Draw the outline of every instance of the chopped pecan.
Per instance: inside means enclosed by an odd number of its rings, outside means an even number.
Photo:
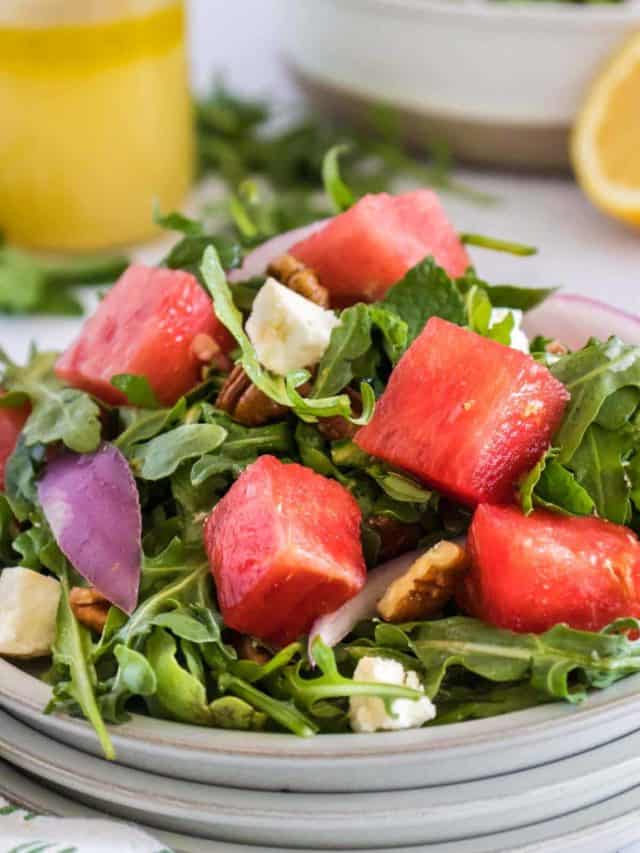
[[[553,340],[546,344],[545,348],[546,352],[553,355],[560,356],[566,355],[568,353],[568,349],[558,340]]]
[[[94,588],[75,587],[70,590],[69,597],[69,604],[77,620],[82,624],[99,634],[103,631],[111,604],[99,591]]]
[[[329,308],[330,301],[328,290],[322,286],[315,272],[311,269],[306,267],[292,255],[285,254],[271,262],[267,269],[267,274],[272,276],[289,288],[323,308]]]
[[[272,655],[254,638],[234,631],[231,639],[231,643],[237,653],[240,660],[249,660],[261,665],[265,664],[271,659]]]
[[[353,438],[359,427],[342,416],[330,416],[332,417],[319,418],[317,426],[318,430],[323,437],[329,441],[335,441]],[[359,392],[351,388],[347,388],[342,392],[348,395],[351,401],[353,410],[356,415],[360,415],[362,411],[362,399]]]
[[[380,548],[380,559],[384,562],[416,548],[422,535],[422,528],[417,524],[403,523],[389,516],[381,515],[375,515],[367,518],[367,526],[373,529],[379,536],[381,541]]]
[[[287,409],[272,400],[253,384],[241,365],[237,364],[230,373],[218,395],[216,402],[217,408],[225,411],[240,423],[246,426],[260,426],[283,417]]]
[[[457,582],[468,567],[468,558],[465,550],[453,542],[441,541],[416,560],[406,573],[392,582],[377,606],[378,612],[383,619],[390,622],[402,622],[423,619],[437,614],[453,595]]]

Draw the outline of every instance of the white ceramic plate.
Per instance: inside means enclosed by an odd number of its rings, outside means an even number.
[[[599,828],[601,846],[572,846],[570,839],[585,841],[586,827],[622,818],[631,804],[640,804],[639,790],[629,786],[638,781],[640,770],[638,734],[586,755],[526,773],[451,789],[372,795],[291,795],[221,789],[185,783],[112,766],[50,741],[2,713],[0,717],[0,755],[74,799],[80,799],[97,810],[165,830],[232,843],[258,843],[275,849],[352,850],[358,849],[419,850],[465,853],[516,850],[533,841],[556,838],[557,846],[544,846],[547,850],[613,850],[624,841],[626,836]],[[577,789],[591,790],[594,805],[575,811]],[[448,841],[434,830],[433,817],[438,810],[449,825]],[[566,816],[536,824],[541,810]],[[497,833],[506,815],[518,829]],[[629,842],[640,835],[637,821],[626,829]],[[614,777],[621,795],[608,797]],[[568,836],[559,847],[558,833]],[[410,840],[414,846],[399,847]]]
[[[595,693],[578,709],[560,702],[490,719],[424,729],[369,735],[322,735],[307,740],[284,734],[239,732],[203,728],[139,716],[118,727],[110,727],[119,764],[177,778],[228,786],[276,791],[331,792],[387,791],[461,782],[508,773],[574,755],[635,731],[638,726],[640,678],[636,675],[604,691]],[[84,721],[56,715],[45,716],[42,712],[49,698],[49,689],[44,683],[6,661],[0,660],[0,705],[44,734],[96,756],[101,752],[91,727]]]

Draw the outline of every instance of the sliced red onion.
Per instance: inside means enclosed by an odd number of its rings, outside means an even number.
[[[571,349],[582,348],[591,336],[605,340],[615,334],[627,344],[640,345],[640,317],[597,300],[580,295],[559,293],[553,295],[542,304],[525,315],[523,327],[529,338],[539,335],[556,339]]]
[[[377,567],[369,572],[365,586],[360,593],[336,610],[317,619],[309,632],[308,649],[309,660],[313,663],[312,646],[314,640],[319,637],[328,647],[333,647],[347,636],[358,623],[376,615],[376,606],[392,582],[406,573],[413,563],[426,552],[424,548],[406,553]],[[451,541],[462,546],[466,542],[463,537]]]
[[[246,280],[253,277],[263,275],[269,263],[281,255],[287,253],[292,246],[323,228],[330,219],[322,219],[311,224],[280,234],[262,244],[252,251],[245,257],[242,266],[228,273],[228,280],[233,283]]]
[[[38,485],[39,501],[59,547],[77,571],[113,604],[128,614],[133,612],[137,604],[141,570],[141,513],[137,488],[127,460],[115,446],[104,442],[96,452],[88,454],[62,453],[47,464],[46,470]]]

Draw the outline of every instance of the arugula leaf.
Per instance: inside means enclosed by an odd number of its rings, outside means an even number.
[[[211,722],[211,715],[207,700],[206,688],[200,681],[180,665],[176,657],[177,649],[176,643],[169,633],[161,628],[155,628],[147,640],[145,650],[148,661],[155,674],[157,685],[151,705],[164,716],[183,722],[209,726]]]
[[[479,286],[487,293],[493,307],[503,307],[528,311],[539,305],[555,292],[559,288],[532,288],[506,284],[491,285],[477,277],[476,271],[472,268],[456,280],[456,285],[461,294],[465,295],[473,286]]]
[[[534,504],[563,514],[580,515],[591,515],[595,509],[594,501],[588,491],[579,483],[574,474],[555,460],[555,452],[550,450],[529,473],[520,484],[519,492],[522,509],[527,515],[533,511]]]
[[[597,417],[607,398],[617,391],[627,386],[640,387],[640,347],[626,345],[617,338],[613,337],[606,342],[592,341],[583,349],[563,357],[550,368],[553,375],[565,385],[572,395],[562,424],[554,440],[560,450],[558,458],[561,463],[569,462],[583,439],[588,428]]]
[[[13,544],[17,534],[18,529],[18,525],[9,501],[5,495],[0,494],[0,567],[12,565],[15,559],[15,553]]]
[[[570,465],[578,481],[592,498],[598,513],[602,517],[619,524],[627,524],[631,518],[630,485],[625,469],[625,463],[630,451],[630,438],[624,431],[611,432],[594,422],[587,430],[581,443],[571,459]]]
[[[179,232],[186,236],[195,237],[202,236],[204,232],[204,227],[201,222],[185,215],[179,211],[173,211],[163,214],[157,200],[153,208],[153,219],[154,223],[165,229]]]
[[[477,285],[473,285],[466,295],[465,300],[469,328],[478,334],[485,336],[489,336],[492,306],[489,298],[485,290]]]
[[[131,463],[136,475],[146,480],[157,481],[172,475],[181,463],[187,460],[203,456],[219,447],[224,441],[227,434],[225,429],[215,424],[186,424],[177,427],[152,439],[145,444],[136,445]]]
[[[291,703],[274,698],[265,693],[238,677],[229,673],[222,673],[218,679],[218,686],[221,692],[230,692],[265,714],[285,729],[301,737],[308,737],[317,733],[318,728],[313,721]]]
[[[111,379],[111,384],[126,395],[130,405],[148,409],[155,409],[160,408],[160,404],[154,392],[149,383],[148,379],[144,376],[132,374],[116,374]]]
[[[90,453],[98,448],[101,438],[100,408],[86,392],[70,388],[41,385],[30,390],[30,395],[33,402],[33,410],[23,430],[26,445],[31,446],[39,443],[46,444],[62,441],[69,449],[79,453]]]
[[[384,350],[392,366],[395,366],[408,347],[409,339],[409,329],[407,323],[397,315],[395,311],[378,303],[368,305],[372,327],[378,329],[382,334]]]
[[[433,258],[428,257],[411,269],[402,280],[390,289],[381,304],[392,309],[407,324],[408,330],[407,347],[411,344],[431,317],[437,316],[459,325],[466,325],[467,319],[464,302],[455,284],[445,271],[437,265]]]
[[[184,270],[189,272],[201,280],[201,273],[200,266],[205,249],[210,245],[214,245],[224,269],[229,270],[239,267],[242,261],[243,252],[239,242],[220,236],[208,234],[194,236],[186,236],[174,245],[165,258],[164,263],[168,268]]]
[[[314,713],[319,703],[331,699],[360,695],[375,696],[389,702],[395,699],[409,699],[418,700],[423,696],[422,692],[405,686],[358,681],[342,676],[339,672],[333,650],[318,637],[313,641],[312,654],[321,674],[311,677],[303,676],[304,660],[293,669],[287,670],[285,674],[287,684],[296,702],[309,712]]]
[[[5,491],[11,505],[12,511],[21,522],[26,520],[37,503],[37,489],[36,482],[46,458],[46,448],[40,444],[28,447],[22,434],[18,440],[16,447],[7,461],[5,469]]]
[[[461,242],[465,245],[469,245],[520,256],[528,256],[537,254],[538,248],[520,243],[476,234],[466,233],[462,233],[459,235]]]
[[[337,394],[350,384],[354,377],[353,364],[357,359],[364,355],[371,346],[371,315],[368,307],[361,302],[341,312],[340,324],[332,330],[329,345],[318,366],[317,377],[311,395],[314,398]]]
[[[180,398],[172,408],[157,410],[142,410],[136,409],[130,410],[120,409],[120,414],[125,420],[126,426],[114,443],[129,459],[139,443],[146,441],[158,435],[174,423],[183,419],[188,411],[185,398]]]
[[[336,213],[340,213],[351,207],[356,202],[356,197],[344,182],[340,174],[339,161],[340,155],[349,151],[349,145],[342,144],[334,146],[327,151],[322,163],[322,176],[325,192],[331,200]]]
[[[98,706],[95,693],[97,682],[95,670],[91,660],[91,638],[88,629],[78,623],[69,604],[70,583],[68,566],[65,561],[59,576],[62,592],[58,611],[56,636],[53,648],[53,660],[55,666],[64,668],[68,673],[68,680],[62,685],[59,681],[57,690],[46,712],[52,712],[64,696],[76,702],[86,718],[92,725],[99,739],[105,757],[110,760],[115,760],[115,753]]]
[[[429,725],[441,725],[461,722],[472,719],[481,719],[525,709],[549,702],[549,696],[529,684],[493,685],[487,689],[477,685],[470,687],[462,685],[454,685],[450,688],[443,688],[438,695],[437,716]]]

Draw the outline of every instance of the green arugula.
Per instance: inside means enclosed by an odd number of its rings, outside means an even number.
[[[640,446],[640,426],[637,421],[640,402],[640,347],[628,346],[615,337],[605,342],[591,340],[582,350],[562,356],[549,367],[553,375],[565,384],[571,396],[563,421],[554,438],[554,453],[538,464],[521,485],[521,502],[526,512],[535,503],[573,514],[588,514],[595,511],[599,516],[624,525],[631,522],[634,481],[631,475]]]
[[[322,163],[322,176],[325,193],[331,199],[335,213],[340,213],[351,207],[357,199],[341,177],[339,163],[340,156],[349,151],[349,146],[343,144],[334,146],[327,151]]]
[[[0,246],[0,312],[15,314],[56,314],[79,315],[83,313],[82,305],[76,298],[70,288],[77,285],[111,283],[121,274],[128,264],[128,260],[122,256],[99,256],[66,261],[52,262],[41,260],[19,249]]]

